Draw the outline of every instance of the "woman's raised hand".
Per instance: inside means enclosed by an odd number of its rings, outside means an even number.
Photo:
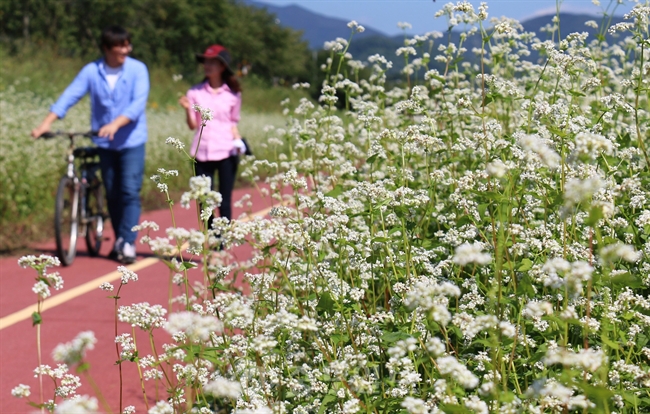
[[[181,96],[183,97],[179,98],[179,104],[186,110],[190,108],[190,102],[187,96]]]

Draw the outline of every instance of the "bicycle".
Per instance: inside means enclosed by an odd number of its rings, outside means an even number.
[[[92,257],[98,256],[100,251],[103,238],[104,221],[109,217],[105,212],[106,204],[101,179],[99,175],[98,149],[94,147],[75,147],[75,137],[92,137],[95,132],[67,132],[57,131],[43,133],[39,138],[53,138],[59,136],[65,136],[69,138],[70,143],[67,153],[67,170],[59,182],[56,196],[55,209],[55,235],[57,255],[64,266],[70,266],[76,257],[78,236],[84,236],[88,250],[88,254]]]

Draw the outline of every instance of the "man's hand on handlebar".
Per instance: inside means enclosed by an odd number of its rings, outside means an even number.
[[[31,134],[32,138],[36,139],[40,137],[45,133],[49,132],[49,128],[44,128],[40,126],[31,131]]]
[[[58,119],[57,115],[51,111],[43,120],[39,126],[31,131],[31,136],[35,139],[39,138],[45,133],[51,131],[51,126],[54,121]]]
[[[132,121],[124,115],[120,115],[111,122],[101,127],[96,136],[103,138],[107,138],[112,141],[115,135],[120,128],[130,123]]]
[[[107,124],[100,128],[97,134],[99,137],[103,138],[107,138],[112,141],[116,133],[119,129],[120,127],[114,124],[116,123],[112,122],[108,124]]]

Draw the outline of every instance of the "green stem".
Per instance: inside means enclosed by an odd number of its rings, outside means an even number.
[[[146,394],[145,386],[141,368],[139,362],[139,356],[135,361],[141,385],[142,392],[145,405],[147,412],[149,411],[149,407],[148,398]],[[139,355],[136,340],[136,336],[135,329],[136,328],[132,327],[132,334],[134,347],[136,355]]]

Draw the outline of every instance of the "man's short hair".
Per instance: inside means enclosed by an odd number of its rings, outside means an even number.
[[[102,50],[106,49],[110,49],[115,46],[119,46],[123,45],[128,42],[130,45],[131,41],[131,34],[127,30],[122,27],[117,25],[113,25],[108,27],[103,30],[100,41],[100,46]]]

